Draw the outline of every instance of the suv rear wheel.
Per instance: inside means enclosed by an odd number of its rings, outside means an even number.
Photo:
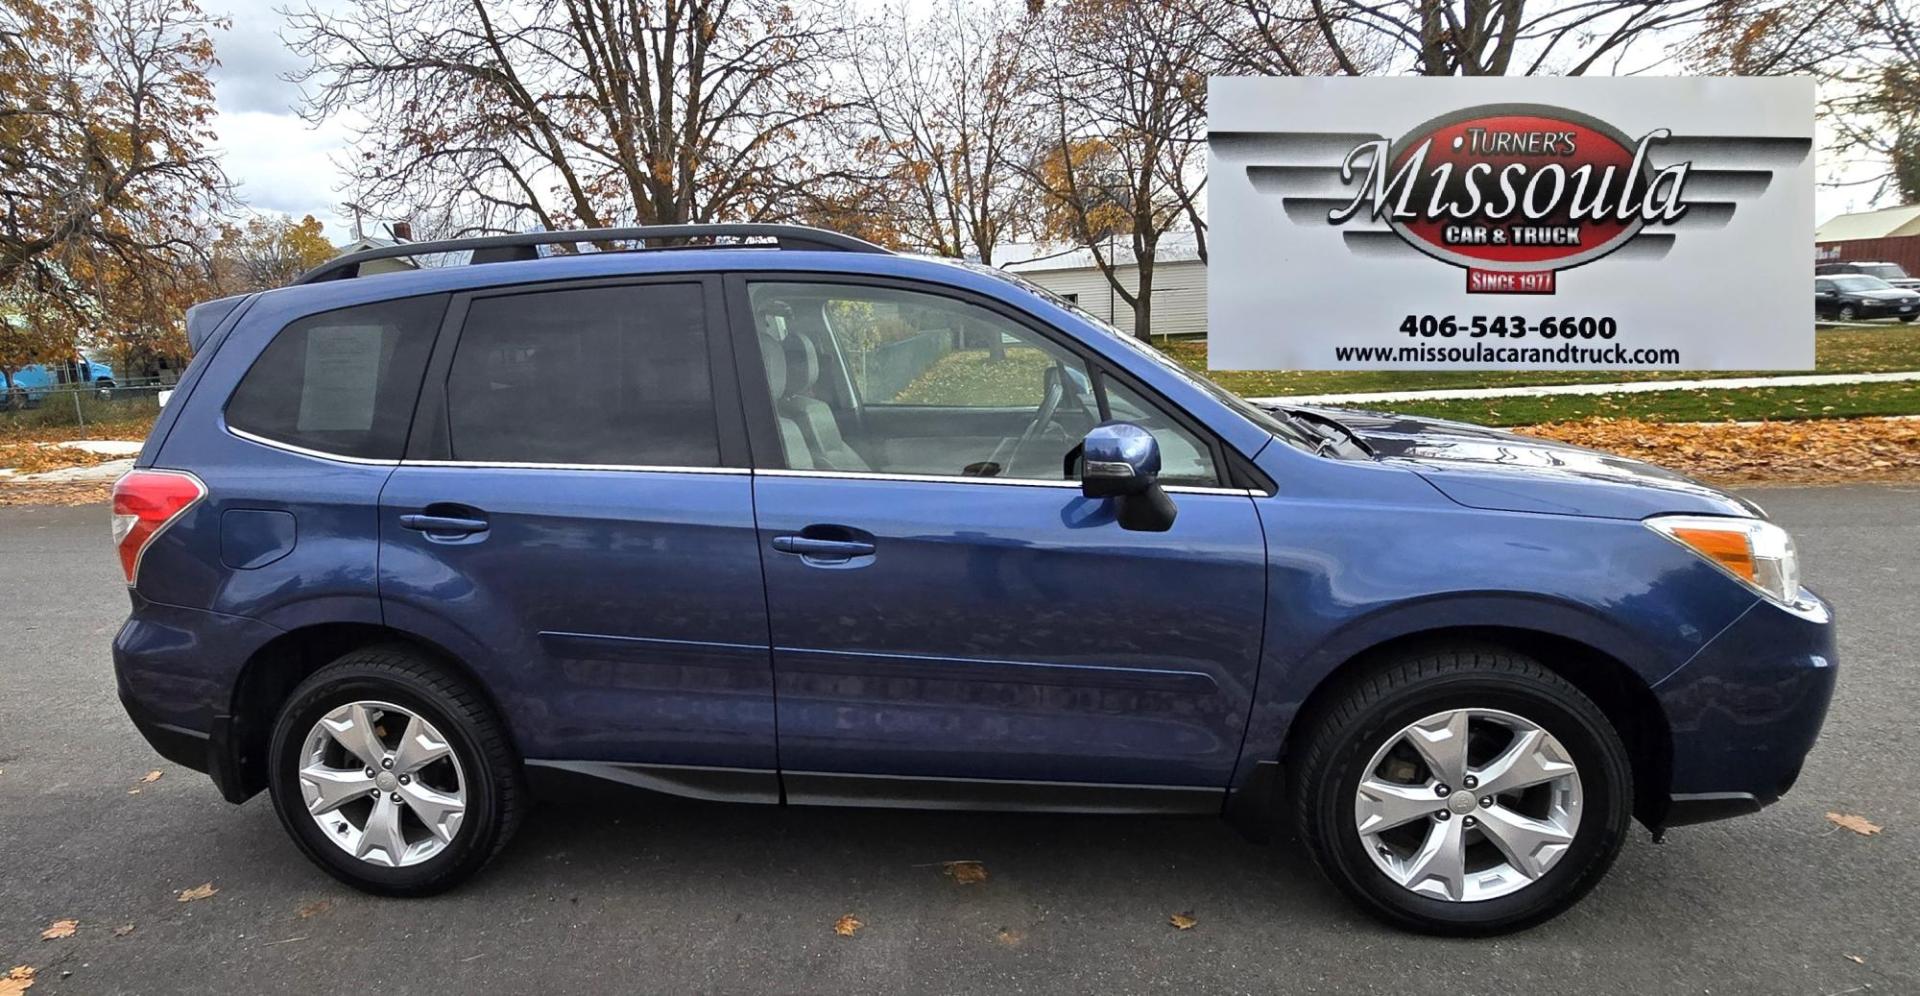
[[[1602,712],[1581,691],[1527,657],[1496,649],[1460,649],[1404,656],[1351,683],[1329,707],[1310,719],[1295,785],[1293,812],[1296,829],[1329,879],[1371,913],[1394,924],[1437,934],[1490,934],[1519,929],[1547,920],[1575,902],[1605,873],[1625,839],[1633,795],[1629,759],[1620,738]]]
[[[269,763],[271,798],[282,822],[306,856],[336,877],[362,890],[387,895],[424,895],[448,889],[479,870],[505,843],[519,824],[526,798],[520,766],[500,723],[475,692],[409,647],[391,646],[354,650],[302,681],[281,710],[272,735]]]

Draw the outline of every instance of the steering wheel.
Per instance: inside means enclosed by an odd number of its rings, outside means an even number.
[[[1015,467],[1022,449],[1041,436],[1052,421],[1066,395],[1068,388],[1062,368],[1058,364],[1045,368],[1043,376],[1043,397],[1033,420],[1007,451],[1005,465],[1008,470]]]

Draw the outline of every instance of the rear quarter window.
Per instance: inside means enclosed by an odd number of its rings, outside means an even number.
[[[238,384],[226,407],[226,422],[231,428],[273,441],[338,455],[369,459],[400,459],[429,352],[448,299],[444,294],[373,303],[305,317],[287,325],[274,338]]]

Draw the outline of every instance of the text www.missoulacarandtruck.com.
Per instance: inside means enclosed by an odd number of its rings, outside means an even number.
[[[1550,366],[1588,364],[1639,367],[1659,366],[1682,368],[1680,350],[1673,348],[1629,349],[1623,345],[1591,346],[1569,343],[1547,346],[1515,346],[1480,343],[1449,345],[1423,343],[1397,346],[1337,346],[1333,348],[1334,358],[1340,364],[1354,363],[1516,365],[1532,368]]]

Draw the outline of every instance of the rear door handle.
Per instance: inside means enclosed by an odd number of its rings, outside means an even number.
[[[466,535],[487,530],[489,526],[486,520],[473,518],[420,514],[402,514],[399,520],[403,527],[432,534]]]
[[[861,556],[872,556],[875,552],[875,545],[871,542],[852,540],[840,540],[813,538],[800,535],[775,536],[772,542],[775,551],[825,560],[834,559],[843,560]]]

